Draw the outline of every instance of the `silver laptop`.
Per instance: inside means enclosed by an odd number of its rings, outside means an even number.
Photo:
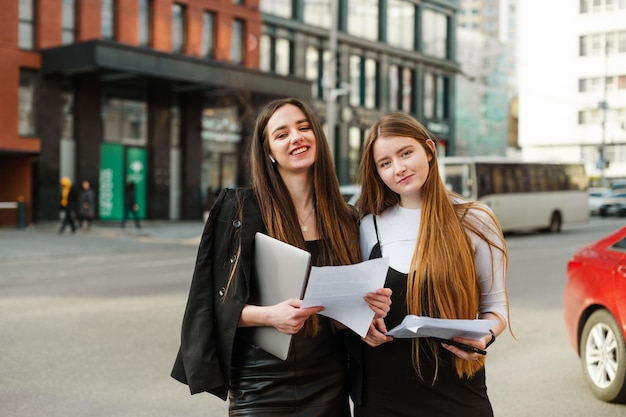
[[[273,305],[289,299],[301,299],[304,293],[311,267],[311,256],[309,252],[268,236],[258,231],[255,236],[254,264],[254,272],[251,284],[251,294],[258,294],[258,299],[251,299],[251,303],[259,305]],[[252,338],[251,342],[271,354],[283,360],[288,356],[292,335],[282,333],[272,327],[256,327],[251,329]]]

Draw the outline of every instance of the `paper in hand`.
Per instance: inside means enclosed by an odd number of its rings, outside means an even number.
[[[386,335],[396,338],[436,337],[442,339],[451,339],[455,337],[460,337],[470,339],[479,339],[491,333],[488,331],[498,323],[493,320],[487,320],[477,319],[473,320],[453,319],[442,319],[411,315],[407,315],[400,324],[387,332]]]
[[[317,267],[312,268],[301,307],[325,306],[325,308],[320,314],[336,320],[351,329],[362,337],[366,335],[373,318],[375,314],[363,298],[368,292],[373,292],[384,286],[389,264],[389,258],[378,258],[352,265]]]

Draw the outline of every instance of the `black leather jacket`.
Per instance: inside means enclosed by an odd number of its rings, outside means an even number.
[[[192,394],[206,391],[226,400],[228,393],[228,384],[234,339],[242,309],[248,300],[254,239],[255,233],[259,231],[267,234],[256,197],[252,191],[247,189],[224,189],[215,201],[204,229],[199,248],[188,300],[182,326],[181,345],[171,374],[173,378],[188,385]],[[236,269],[227,295],[226,289],[232,268]],[[241,238],[241,253],[238,265],[235,261]]]

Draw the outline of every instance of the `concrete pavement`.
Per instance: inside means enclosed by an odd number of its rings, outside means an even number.
[[[176,244],[198,246],[204,226],[203,221],[142,221],[140,229],[135,228],[132,222],[127,223],[126,228],[122,229],[117,222],[95,222],[90,230],[83,228],[73,233],[67,228],[63,235],[58,234],[60,222],[44,222],[31,225],[23,229],[11,228],[0,228],[0,260],[75,255],[95,252],[132,250],[138,245],[147,243]]]

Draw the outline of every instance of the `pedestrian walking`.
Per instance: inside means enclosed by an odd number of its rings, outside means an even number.
[[[124,229],[126,222],[129,218],[129,214],[133,216],[134,222],[137,229],[141,228],[138,211],[139,209],[137,202],[136,195],[136,186],[132,181],[128,181],[125,187],[124,198],[124,207],[123,218],[121,224],[122,229]]]
[[[72,180],[68,177],[62,177],[60,180],[60,194],[59,207],[61,219],[61,225],[58,233],[62,235],[69,224],[72,233],[76,233],[76,226],[74,222],[76,201],[76,192],[72,186]]]
[[[80,193],[78,202],[79,208],[78,210],[79,228],[83,228],[83,222],[85,222],[88,230],[91,229],[92,223],[95,216],[95,199],[93,190],[91,188],[89,180],[83,180],[81,193]]]

